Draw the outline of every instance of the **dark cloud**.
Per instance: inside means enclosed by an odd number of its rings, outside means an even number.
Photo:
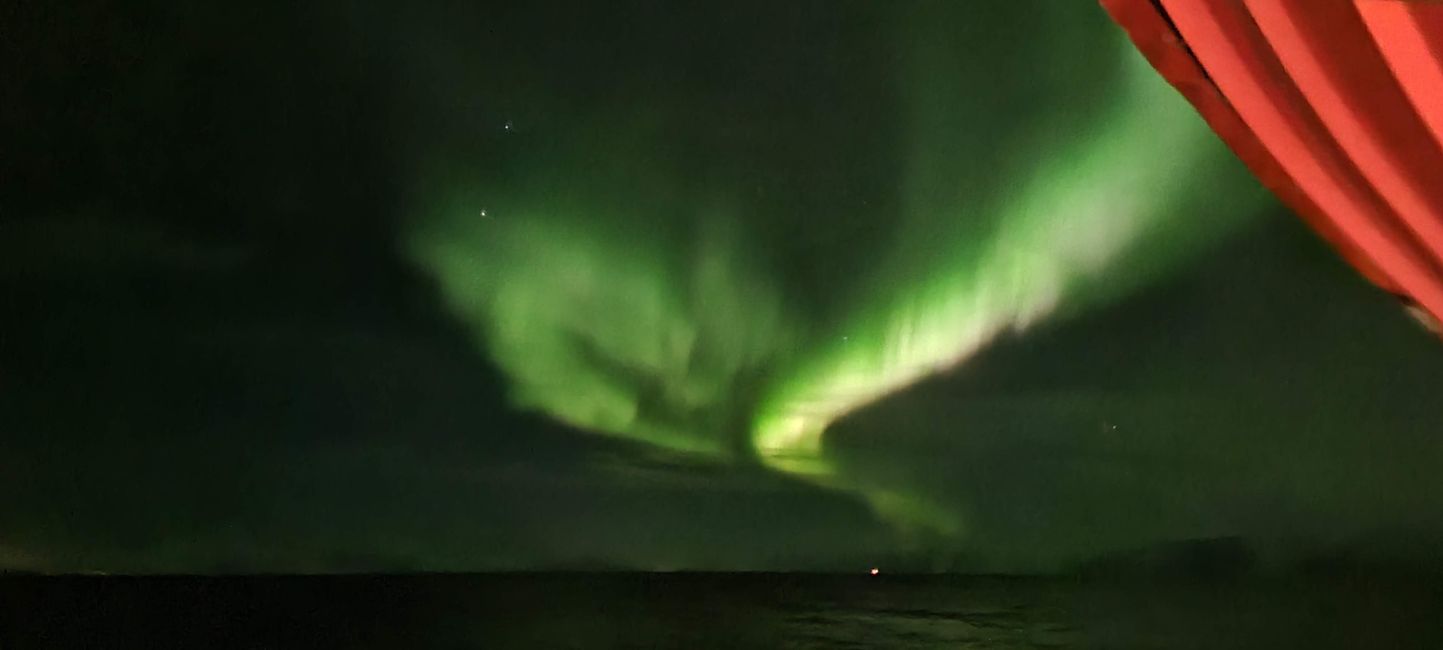
[[[909,486],[940,501],[966,504],[972,541],[1007,566],[1044,567],[1062,557],[1170,539],[1238,535],[1253,540],[1263,552],[1296,558],[1386,530],[1407,530],[1407,539],[1435,539],[1443,529],[1432,513],[1443,505],[1443,492],[1431,483],[1429,468],[1443,461],[1443,444],[1431,433],[1443,410],[1428,394],[1443,381],[1443,349],[1392,300],[1360,279],[1315,237],[1279,209],[1263,226],[1238,235],[1177,278],[1091,316],[1049,324],[999,343],[953,374],[930,381],[842,422],[829,439],[849,469],[885,485]]]

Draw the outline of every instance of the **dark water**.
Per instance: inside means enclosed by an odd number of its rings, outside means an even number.
[[[0,578],[0,649],[59,648],[1123,648],[1443,648],[1443,581],[1413,579],[1341,578],[1202,583],[1160,582],[1108,583],[1034,579],[740,574],[510,574],[506,575],[201,578],[170,577]]]

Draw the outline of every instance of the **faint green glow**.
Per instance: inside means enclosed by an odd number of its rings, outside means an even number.
[[[902,82],[908,140],[894,240],[877,246],[866,273],[849,293],[839,316],[807,314],[788,303],[787,284],[749,253],[747,222],[737,207],[708,208],[683,181],[643,153],[646,128],[603,147],[592,134],[582,140],[614,157],[625,173],[595,169],[594,162],[547,163],[544,175],[553,185],[501,192],[457,180],[439,192],[449,203],[427,207],[428,219],[413,239],[415,255],[437,276],[454,310],[477,327],[478,340],[510,378],[514,402],[584,429],[616,435],[674,450],[722,457],[753,456],[771,469],[863,497],[882,517],[952,536],[965,530],[959,507],[931,501],[918,491],[847,475],[826,455],[823,434],[832,423],[859,408],[964,361],[998,335],[1086,307],[1139,284],[1207,238],[1229,229],[1264,197],[1200,119],[1117,35],[1114,51],[1098,54],[1122,68],[1086,110],[1068,94],[1088,87],[1062,72],[1051,97],[1058,106],[1037,113],[1036,135],[1009,151],[975,151],[965,131],[979,109],[967,94],[991,92],[956,71],[977,53],[946,44],[950,34],[924,29]],[[1042,45],[1031,56],[1062,67]],[[1051,27],[1079,30],[1062,15]],[[496,196],[524,196],[505,206]],[[980,186],[974,175],[996,179]]]
[[[417,253],[438,276],[454,310],[479,326],[479,340],[512,381],[512,398],[518,406],[540,410],[576,427],[618,435],[683,452],[729,454],[744,442],[746,405],[742,402],[758,374],[767,371],[777,350],[790,347],[792,328],[765,279],[750,271],[720,219],[706,222],[685,254],[675,255],[647,229],[617,232],[596,224],[624,222],[571,218],[576,212],[557,204],[504,210],[504,217],[473,219],[455,216],[415,237]]]

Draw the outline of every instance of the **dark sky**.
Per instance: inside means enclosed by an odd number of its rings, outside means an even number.
[[[1117,55],[1073,56],[1122,42],[1091,2],[1061,11],[1041,0],[983,9],[924,3],[527,3],[416,8],[326,4],[218,9],[140,2],[22,3],[0,19],[0,494],[0,568],[135,571],[446,570],[611,565],[641,568],[848,569],[881,561],[931,568],[1046,571],[1100,553],[1181,538],[1237,536],[1278,562],[1344,547],[1424,563],[1443,534],[1443,438],[1443,349],[1388,296],[1368,286],[1304,226],[1224,163],[1199,163],[1199,190],[1158,201],[1155,243],[1062,289],[1066,308],[1019,329],[1004,324],[963,364],[852,411],[826,430],[827,479],[775,470],[749,452],[747,418],[818,349],[885,305],[866,296],[900,294],[1010,232],[1009,198],[1068,183],[1070,164],[1032,190],[1026,180],[1076,147],[1106,142],[1123,75]],[[576,269],[573,287],[596,313],[576,325],[585,366],[537,388],[547,347],[508,348],[494,302],[466,311],[467,286],[415,253],[415,233],[467,242],[430,213],[486,210],[522,243],[476,253],[522,269],[473,290],[484,294],[540,276],[555,250]],[[646,330],[651,282],[675,269],[703,269],[713,253],[728,263],[685,323],[700,341],[681,384],[710,392],[703,407],[678,408],[675,383],[643,357],[619,357],[609,332]],[[592,430],[555,403],[596,400],[579,376],[600,369],[644,406],[638,422],[670,426],[654,440],[639,430]],[[989,221],[916,220],[917,206],[956,203],[950,180]],[[964,522],[953,531],[894,516],[879,494]],[[732,244],[714,249],[697,213],[736,215]],[[1109,155],[1108,171],[1169,165],[1165,150],[1156,161]],[[536,239],[536,223],[566,234],[583,222],[596,239]],[[580,206],[608,216],[554,216]],[[688,453],[720,438],[722,453]]]

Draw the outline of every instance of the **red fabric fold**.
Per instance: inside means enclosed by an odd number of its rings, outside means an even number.
[[[1102,4],[1157,70],[1184,95],[1260,180],[1321,234],[1372,282],[1409,300],[1437,320],[1443,320],[1443,4],[1376,0],[1101,0]]]

